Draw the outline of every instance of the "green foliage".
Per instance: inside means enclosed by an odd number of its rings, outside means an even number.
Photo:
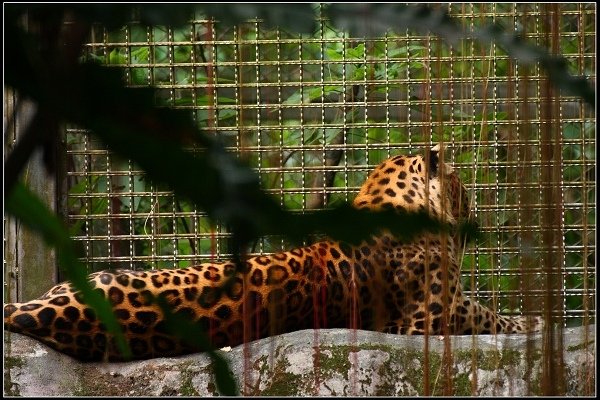
[[[529,43],[516,33],[510,33],[501,25],[497,23],[489,24],[476,28],[473,32],[468,32],[460,27],[443,8],[432,8],[425,5],[416,6],[390,3],[386,4],[369,3],[371,4],[331,4],[327,9],[327,13],[336,27],[350,31],[351,34],[363,37],[375,35],[381,35],[390,30],[399,32],[403,28],[409,28],[424,33],[431,32],[440,36],[452,44],[456,44],[461,40],[472,36],[482,43],[495,43],[503,49],[512,57],[524,64],[531,64],[539,63],[547,72],[554,85],[569,94],[579,96],[591,105],[595,106],[595,91],[589,81],[584,76],[572,76],[568,69],[568,64],[564,57],[550,55],[546,49]],[[378,24],[366,24],[358,17],[367,13],[376,20]]]

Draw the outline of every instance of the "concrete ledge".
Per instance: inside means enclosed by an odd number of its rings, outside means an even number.
[[[424,395],[424,368],[429,367],[430,395],[442,395],[447,381],[444,370],[450,371],[453,395],[499,396],[541,395],[542,335],[450,336],[451,362],[444,360],[444,338],[429,337],[429,361],[424,360],[424,337],[391,335],[373,332],[333,329],[315,331],[311,330],[300,331],[252,342],[223,353],[237,380],[240,392],[249,395],[298,396],[302,395],[343,396],[355,395],[404,396]],[[212,377],[210,359],[202,353],[173,358],[164,358],[122,363],[82,363],[59,353],[23,335],[5,332],[4,363],[4,396],[209,396],[217,394]],[[570,328],[563,331],[567,395],[595,395],[595,326],[589,326],[588,340],[585,344],[585,328]]]

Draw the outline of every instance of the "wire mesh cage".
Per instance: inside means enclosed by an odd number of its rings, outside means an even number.
[[[486,299],[503,314],[540,313],[544,296],[550,294],[560,300],[554,312],[568,325],[580,325],[595,316],[595,111],[578,98],[553,91],[544,71],[510,58],[502,48],[467,39],[452,47],[438,37],[403,31],[368,39],[351,37],[320,18],[314,35],[301,35],[265,26],[261,20],[252,20],[234,27],[200,16],[181,27],[147,26],[135,21],[113,32],[96,25],[83,57],[123,70],[125,80],[131,87],[155,87],[157,105],[188,110],[196,123],[255,169],[265,189],[285,207],[300,212],[350,202],[374,166],[396,154],[417,154],[442,141],[446,147],[446,161],[452,164],[469,190],[472,208],[482,232],[478,240],[466,249],[462,262],[463,281],[467,294]],[[226,227],[209,219],[191,203],[148,179],[138,165],[109,153],[90,133],[70,125],[66,130],[67,168],[62,178],[68,190],[64,210],[74,239],[80,244],[90,273],[110,266],[134,269],[182,267],[231,257]],[[595,79],[595,4],[571,3],[549,8],[540,4],[442,4],[467,33],[494,21],[520,33],[526,40],[565,56],[571,73]],[[264,237],[249,250],[249,254],[264,254],[290,248],[282,237]],[[547,285],[546,259],[556,264],[551,285]],[[202,181],[202,171],[180,171],[192,181]]]

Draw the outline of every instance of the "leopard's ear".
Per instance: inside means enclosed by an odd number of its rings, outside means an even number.
[[[428,170],[430,178],[437,176],[439,171],[439,156],[440,144],[438,144],[431,148],[429,152],[429,161]]]
[[[429,173],[430,177],[437,176],[441,169],[442,175],[449,175],[453,173],[453,168],[449,165],[444,163],[442,159],[440,164],[440,152],[444,153],[443,152],[444,147],[439,143],[430,149],[429,162]]]

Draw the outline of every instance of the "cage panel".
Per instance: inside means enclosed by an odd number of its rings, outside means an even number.
[[[180,28],[148,27],[133,23],[112,33],[96,26],[87,46],[87,56],[124,71],[124,78],[130,86],[155,86],[158,105],[188,110],[200,128],[217,137],[231,151],[247,162],[258,174],[263,187],[284,207],[300,212],[351,202],[372,168],[395,154],[417,154],[442,140],[446,145],[446,161],[453,165],[471,196],[471,207],[480,227],[479,239],[466,248],[462,261],[463,281],[468,294],[487,300],[505,314],[540,313],[547,290],[554,290],[563,303],[556,311],[567,324],[581,324],[581,319],[595,313],[595,111],[573,96],[555,93],[550,97],[557,113],[549,116],[546,107],[547,76],[538,66],[529,67],[509,57],[499,45],[484,45],[468,38],[452,47],[436,37],[408,32],[391,32],[380,38],[353,38],[320,19],[314,36],[267,28],[257,19],[232,28],[217,21],[197,19]],[[75,239],[82,246],[90,272],[109,265],[136,269],[178,267],[231,257],[226,228],[165,188],[148,181],[140,169],[127,160],[117,160],[86,132],[70,126],[66,131],[69,165],[65,175],[69,187],[67,216]],[[544,7],[538,4],[442,4],[466,32],[494,22],[521,33],[529,42],[548,47]],[[595,8],[587,4],[560,4],[558,47],[574,74],[586,75],[595,82]],[[560,257],[559,288],[546,288],[542,259],[546,253]],[[288,249],[290,244],[281,237],[262,237],[247,250],[249,254],[261,254]],[[560,199],[560,219],[547,221],[548,212],[556,212],[557,204],[548,201],[547,190],[556,190]],[[191,181],[202,181],[202,171],[182,171]],[[554,243],[543,241],[548,228],[554,230]],[[561,150],[546,158],[544,145]],[[559,180],[547,179],[551,170]]]

